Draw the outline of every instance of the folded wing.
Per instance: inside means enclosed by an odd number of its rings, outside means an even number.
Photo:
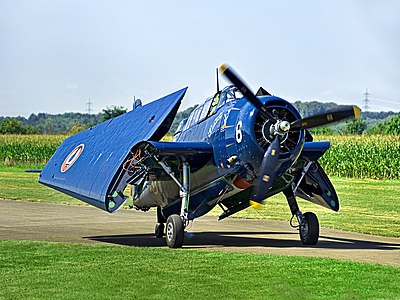
[[[149,140],[158,141],[167,133],[178,110],[187,88],[185,88],[176,92],[110,120],[104,122],[68,138],[64,141],[51,158],[39,176],[39,182],[67,194],[107,211],[112,212],[118,209],[125,201],[127,197],[123,196],[121,189],[124,185],[121,181],[123,173],[123,164],[132,155],[131,151],[138,143]]]

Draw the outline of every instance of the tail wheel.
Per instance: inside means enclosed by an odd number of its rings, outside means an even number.
[[[172,215],[168,217],[166,224],[166,241],[167,245],[171,248],[178,248],[182,247],[184,239],[184,228],[182,218],[178,215]]]
[[[307,212],[303,214],[304,218],[299,230],[301,242],[305,245],[313,245],[317,244],[319,236],[319,224],[317,216],[313,213],[311,212]]]

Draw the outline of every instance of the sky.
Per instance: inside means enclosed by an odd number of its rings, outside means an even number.
[[[92,102],[92,113],[97,113],[108,106],[116,105],[131,108],[133,97],[140,98],[145,104],[187,86],[189,89],[181,105],[181,109],[200,103],[216,91],[215,69],[222,63],[228,63],[240,74],[255,92],[260,85],[271,93],[290,101],[316,101],[363,106],[364,94],[367,88],[370,95],[370,111],[400,111],[400,1],[357,0],[251,1],[234,0],[170,1],[34,0],[0,0],[0,116],[28,116],[32,113],[86,112],[88,99]],[[229,83],[221,78],[220,85],[224,86]]]

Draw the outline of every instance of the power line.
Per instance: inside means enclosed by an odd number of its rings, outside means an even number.
[[[368,89],[365,90],[367,91],[363,94],[365,95],[365,99],[363,101],[363,111],[366,112],[370,109],[370,102],[369,97],[370,93],[368,93]]]
[[[92,104],[93,104],[90,99],[89,97],[89,100],[86,104],[86,110],[88,113],[90,115],[92,111]]]
[[[380,102],[392,104],[399,104],[399,101],[387,100],[388,99],[373,98],[369,98],[372,100],[375,102],[375,101]]]

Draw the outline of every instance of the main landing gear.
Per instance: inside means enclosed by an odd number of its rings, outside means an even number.
[[[167,245],[171,248],[178,248],[182,247],[184,240],[184,230],[189,222],[188,217],[188,213],[190,193],[190,165],[186,162],[182,162],[182,183],[176,178],[170,168],[163,162],[158,162],[163,168],[178,185],[180,188],[180,196],[182,200],[181,209],[180,215],[176,214],[171,215],[165,220],[164,216],[162,215],[160,206],[157,209],[157,223],[155,229],[155,236],[158,238],[162,238],[164,235],[164,228],[165,230],[165,237]],[[166,223],[166,226],[163,224]]]
[[[319,237],[319,224],[317,216],[311,212],[307,212],[302,214],[298,206],[295,195],[291,187],[290,187],[284,191],[283,191],[286,197],[293,217],[296,216],[297,220],[299,224],[298,226],[293,226],[291,222],[292,227],[298,227],[299,229],[300,238],[301,242],[305,245],[313,245],[317,244]]]
[[[167,245],[171,248],[178,248],[182,247],[184,239],[184,224],[182,218],[178,215],[175,214],[168,217],[166,225],[166,241]]]

